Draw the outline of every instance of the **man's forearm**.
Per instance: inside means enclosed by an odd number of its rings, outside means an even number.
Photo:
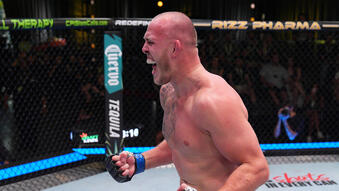
[[[145,159],[145,165],[146,169],[148,169],[167,164],[172,163],[172,152],[168,145],[166,141],[164,140],[157,146],[154,149],[144,152],[143,155]]]
[[[258,164],[252,165],[245,163],[239,166],[228,178],[224,186],[217,191],[252,191],[256,190],[259,186],[265,183],[265,182],[268,178],[268,170],[267,163],[265,162],[257,162],[263,164]]]

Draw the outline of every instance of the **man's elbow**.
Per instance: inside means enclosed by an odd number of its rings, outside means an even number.
[[[258,164],[257,169],[257,176],[259,180],[260,178],[259,182],[262,184],[264,184],[269,178],[269,167],[267,162],[266,159],[264,159]]]

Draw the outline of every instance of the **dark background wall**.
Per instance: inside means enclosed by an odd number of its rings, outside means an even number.
[[[91,17],[92,15],[96,17],[139,17],[150,18],[163,11],[181,11],[193,18],[202,19],[245,19],[249,20],[252,15],[257,20],[262,20],[262,15],[265,14],[265,20],[295,20],[300,13],[305,13],[309,20],[339,20],[339,14],[337,10],[339,6],[339,1],[333,0],[273,0],[208,0],[163,0],[164,4],[161,8],[157,7],[157,0],[94,0],[94,4],[91,4],[91,0],[3,0],[5,7],[7,18],[52,17]],[[250,5],[253,1],[257,7],[253,10],[250,9]]]

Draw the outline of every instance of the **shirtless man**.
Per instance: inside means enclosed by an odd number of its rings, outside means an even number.
[[[248,121],[248,113],[240,97],[235,90],[220,77],[210,73],[201,65],[198,53],[196,31],[190,19],[182,13],[176,12],[166,12],[155,17],[150,23],[144,36],[145,42],[142,50],[147,56],[147,63],[153,66],[152,72],[155,84],[161,85],[160,94],[161,104],[164,110],[163,133],[165,140],[153,149],[131,158],[127,151],[111,157],[122,176],[128,177],[128,181],[137,172],[163,165],[173,162],[180,177],[180,186],[177,191],[189,190],[190,187],[200,191],[246,191],[255,190],[268,179],[269,170],[267,162],[260,148],[256,135]]]

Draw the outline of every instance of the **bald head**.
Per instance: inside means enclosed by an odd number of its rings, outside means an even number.
[[[152,19],[144,35],[144,39],[145,41],[142,50],[147,56],[147,63],[154,64],[152,72],[155,84],[161,85],[180,78],[184,75],[190,73],[200,66],[202,67],[198,53],[197,42],[197,35],[193,24],[189,17],[182,13],[178,12],[167,12],[158,15]]]
[[[191,45],[196,46],[197,44],[197,34],[193,24],[190,18],[184,14],[180,12],[166,12],[160,14],[153,18],[151,24],[160,27],[160,30],[169,38],[177,39],[187,45]]]

